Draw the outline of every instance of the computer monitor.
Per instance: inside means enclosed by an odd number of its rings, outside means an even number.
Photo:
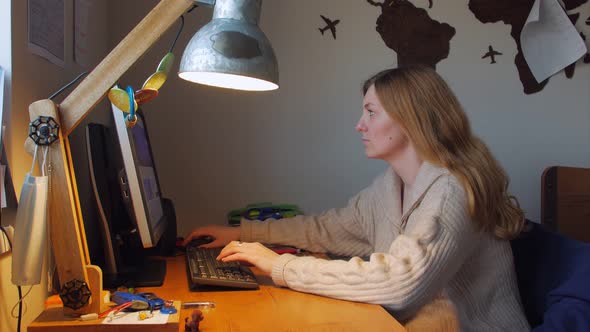
[[[87,158],[95,209],[94,218],[85,218],[85,225],[87,240],[92,261],[103,269],[103,279],[105,287],[112,288],[124,285],[136,287],[143,286],[157,286],[162,285],[166,269],[165,260],[151,257],[169,255],[173,251],[176,234],[176,222],[172,202],[162,198],[156,170],[144,117],[139,110],[137,123],[132,129],[125,126],[124,112],[111,105],[115,129],[94,123],[86,125]]]
[[[140,111],[137,112],[137,122],[135,126],[127,128],[125,121],[126,114],[112,104],[112,109],[119,145],[121,151],[124,168],[119,177],[123,199],[127,206],[130,214],[135,220],[143,246],[147,248],[155,246],[161,238],[166,226],[166,218],[164,218],[161,193],[153,159],[148,135],[144,119]]]

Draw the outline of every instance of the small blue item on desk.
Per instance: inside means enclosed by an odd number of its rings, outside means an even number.
[[[147,303],[146,299],[137,295],[131,293],[119,291],[117,291],[112,295],[111,300],[114,302],[119,305],[122,304],[133,301],[133,300],[146,302]]]
[[[177,313],[177,309],[173,306],[165,306],[161,308],[160,311],[163,314],[172,314]]]
[[[153,310],[156,310],[161,308],[164,306],[165,302],[163,299],[158,297],[155,293],[151,292],[142,292],[142,293],[135,294],[139,296],[140,296],[147,300]]]
[[[128,293],[129,292],[116,291],[111,298],[114,303],[121,304],[134,301],[147,303],[145,305],[152,310],[156,310],[162,308],[164,304],[164,300],[160,298],[153,293],[149,292],[136,294]],[[132,310],[136,308],[131,307]],[[144,308],[139,310],[146,310]]]

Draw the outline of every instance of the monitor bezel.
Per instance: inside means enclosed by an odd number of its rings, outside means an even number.
[[[131,128],[127,128],[125,118],[127,114],[112,104],[111,105],[114,121],[123,162],[124,170],[119,178],[120,185],[128,190],[129,198],[127,202],[130,212],[130,216],[134,221],[138,230],[143,247],[148,248],[156,246],[163,234],[166,228],[166,217],[163,212],[155,225],[151,225],[147,200],[144,194],[143,185],[139,179],[139,169],[140,165],[137,161],[138,157],[135,149],[135,145]],[[161,190],[156,171],[155,162],[149,139],[149,135],[145,124],[145,120],[139,109],[137,113],[138,119],[138,125],[142,125],[144,129],[147,141],[160,200],[162,199]],[[122,193],[124,200],[126,200],[124,188]]]

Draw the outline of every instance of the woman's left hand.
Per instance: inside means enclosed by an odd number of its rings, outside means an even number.
[[[258,242],[254,243],[249,243],[237,241],[232,241],[222,249],[217,259],[219,259],[225,262],[236,261],[245,261],[257,267],[265,274],[271,276],[273,266],[275,262],[279,257],[279,255]]]

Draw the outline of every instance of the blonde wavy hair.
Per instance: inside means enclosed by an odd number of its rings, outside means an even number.
[[[391,117],[398,122],[414,145],[420,157],[424,160],[447,169],[460,180],[467,194],[469,213],[480,230],[491,232],[500,239],[512,239],[520,233],[524,224],[524,214],[515,198],[507,192],[509,181],[508,176],[482,141],[472,134],[469,122],[457,98],[443,79],[430,67],[415,65],[381,71],[367,80],[363,86],[363,95],[373,84],[380,102]]]

